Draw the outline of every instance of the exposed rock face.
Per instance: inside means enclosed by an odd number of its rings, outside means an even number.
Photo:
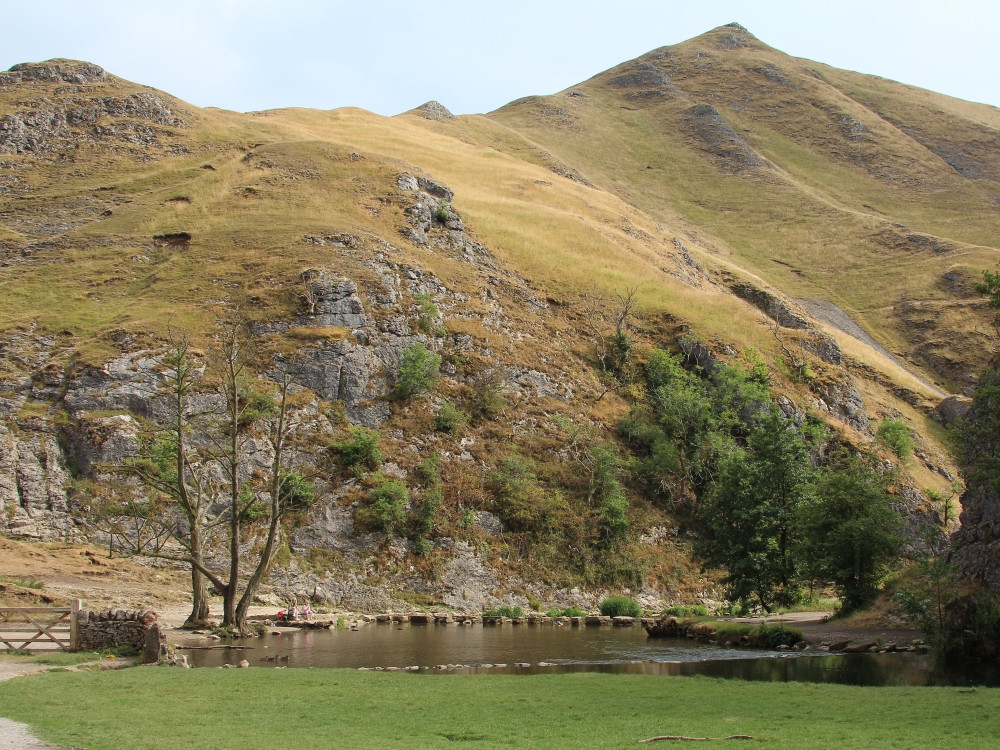
[[[822,410],[827,412],[859,431],[867,433],[871,433],[871,426],[865,411],[862,397],[855,383],[851,377],[845,374],[841,380],[834,382],[821,382],[812,384],[811,389],[819,398],[815,405]]]
[[[778,323],[782,327],[794,329],[806,329],[810,325],[807,319],[791,309],[790,304],[773,294],[746,282],[737,282],[730,285],[730,290],[739,297],[752,304]]]
[[[719,111],[709,104],[699,104],[688,109],[684,122],[689,133],[695,141],[698,148],[706,152],[720,170],[735,174],[762,167],[766,164],[728,123]]]
[[[75,526],[67,515],[69,508],[66,492],[69,476],[64,455],[54,426],[44,420],[35,418],[22,422],[16,435],[0,421],[0,529],[12,535],[35,539],[74,536]]]
[[[734,22],[719,28],[718,31],[723,32],[719,35],[718,40],[719,45],[722,49],[729,50],[744,48],[759,48],[759,43],[755,37],[744,27],[738,23]]]
[[[457,119],[450,111],[439,102],[432,100],[422,105],[415,110],[415,113],[424,118],[432,121],[451,120]]]
[[[101,67],[88,63],[52,60],[44,63],[23,63],[12,66],[9,70],[0,75],[0,87],[6,87],[32,81],[61,82],[80,84],[100,83],[108,79],[108,75]]]
[[[940,419],[947,425],[953,427],[958,425],[967,415],[972,401],[966,397],[956,396],[949,396],[941,401],[937,406],[935,411]]]
[[[963,467],[967,488],[962,497],[961,527],[953,536],[955,547],[953,558],[960,572],[971,579],[982,582],[994,593],[1000,595],[1000,479],[997,468],[1000,451],[1000,436],[995,427],[1000,420],[1000,363],[996,359],[982,374],[972,403],[966,415],[961,433],[965,466]]]
[[[58,88],[51,94],[46,87],[36,99],[24,102],[18,111],[0,116],[0,153],[36,153],[51,152],[86,141],[101,142],[118,142],[127,145],[146,147],[157,145],[166,128],[180,128],[188,126],[164,97],[149,91],[137,91],[121,96],[87,96],[87,84],[106,82],[108,76],[100,67],[85,63],[54,62],[16,65],[0,77],[0,90],[19,85],[27,93],[31,88],[54,83],[77,84]]]
[[[641,60],[632,63],[619,75],[608,81],[608,86],[626,91],[626,99],[633,100],[654,100],[677,95],[682,92],[671,82],[670,76],[652,63]]]
[[[962,496],[961,528],[952,536],[956,548],[952,558],[960,572],[965,576],[982,583],[995,593],[1000,595],[1000,497],[994,488],[973,484]]]

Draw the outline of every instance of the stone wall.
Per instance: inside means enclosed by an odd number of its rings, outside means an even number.
[[[136,610],[108,609],[97,611],[79,611],[78,619],[79,646],[81,650],[100,650],[114,648],[133,648],[143,655],[143,662],[156,662],[160,655],[160,643],[166,643],[154,611]]]

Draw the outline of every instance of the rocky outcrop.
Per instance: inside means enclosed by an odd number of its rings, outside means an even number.
[[[54,425],[40,418],[31,418],[20,422],[12,429],[0,421],[0,530],[11,535],[32,539],[71,538],[75,535],[75,525],[69,516],[67,489],[70,478],[65,457]]]
[[[797,329],[807,329],[810,325],[808,320],[803,316],[792,310],[790,304],[771,293],[747,282],[738,281],[730,283],[729,288],[735,295],[748,302],[760,310],[784,328]]]
[[[412,111],[418,115],[426,119],[434,121],[449,120],[453,120],[457,119],[447,108],[437,101],[431,100]]]
[[[871,433],[871,426],[865,411],[863,399],[853,379],[845,373],[841,379],[832,381],[826,380],[810,383],[810,389],[819,398],[813,403],[815,407],[830,414],[846,424],[861,432]]]
[[[27,94],[37,88],[39,96],[23,103],[16,112],[0,116],[0,153],[18,154],[51,152],[87,141],[96,142],[117,142],[125,145],[145,148],[158,145],[167,128],[183,128],[188,126],[186,120],[177,113],[166,97],[155,92],[141,90],[119,96],[87,96],[87,84],[105,82],[109,77],[100,67],[89,64],[66,61],[55,61],[47,63],[17,65],[0,76],[0,90],[16,86]],[[48,85],[54,83],[71,83],[77,85],[60,87],[50,91]]]
[[[982,485],[972,485],[962,495],[961,528],[951,537],[955,547],[952,558],[957,568],[965,577],[979,582],[1000,596],[1000,496],[994,488]]]
[[[91,84],[105,82],[108,78],[108,74],[101,67],[89,63],[64,60],[52,60],[42,63],[23,63],[14,65],[7,71],[0,75],[0,91],[8,87],[29,82],[40,82],[81,84]]]
[[[733,174],[737,174],[764,167],[768,163],[758,155],[729,124],[716,108],[708,104],[699,104],[689,108],[684,119],[685,127],[690,137],[699,149],[705,152],[711,160],[721,171]]]

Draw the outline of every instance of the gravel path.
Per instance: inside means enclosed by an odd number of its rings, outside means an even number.
[[[58,747],[40,741],[31,734],[28,725],[0,717],[0,750],[48,750]],[[12,663],[8,660],[0,660],[0,682],[17,677],[44,671],[51,668],[45,665]]]

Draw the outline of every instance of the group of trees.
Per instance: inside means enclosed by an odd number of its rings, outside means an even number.
[[[314,441],[324,424],[304,412],[305,402],[294,386],[294,373],[280,366],[272,381],[258,378],[261,361],[247,321],[237,316],[221,325],[216,346],[207,357],[193,348],[186,335],[174,335],[162,360],[161,389],[155,398],[166,404],[166,418],[150,421],[142,438],[140,455],[122,465],[106,467],[118,476],[110,499],[101,515],[140,518],[150,534],[122,534],[132,552],[179,560],[190,565],[193,605],[188,624],[203,624],[209,617],[208,590],[210,586],[223,597],[223,627],[238,631],[245,629],[247,610],[279,550],[285,521],[311,506],[316,492],[308,476],[308,442]]]
[[[649,491],[687,516],[698,537],[696,548],[706,565],[723,569],[728,598],[744,608],[759,607],[766,611],[798,601],[804,588],[828,584],[836,587],[846,610],[868,603],[900,550],[900,518],[891,503],[890,486],[895,477],[874,459],[835,445],[820,421],[784,414],[770,398],[767,369],[754,353],[748,353],[740,366],[715,365],[709,373],[686,367],[683,357],[655,349],[644,364],[646,397],[631,410],[620,430],[636,457],[637,471]]]

